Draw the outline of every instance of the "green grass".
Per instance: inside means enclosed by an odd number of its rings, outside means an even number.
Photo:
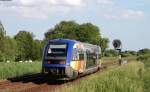
[[[147,69],[146,69],[143,80],[144,82],[144,92],[150,92],[150,68],[149,68]]]
[[[148,61],[141,61],[144,63],[145,67],[145,72],[143,76],[145,77],[143,79],[144,83],[144,92],[150,92],[150,60]]]
[[[144,63],[145,67],[145,72],[143,76],[145,77],[143,77],[144,87],[144,92],[150,92],[150,53],[149,53],[142,55],[138,56],[137,60],[142,61],[140,62]]]
[[[117,61],[118,59],[118,57],[103,57],[102,59],[102,63],[113,62]]]
[[[119,57],[102,57],[102,63],[113,62],[115,62],[119,60]],[[132,59],[132,61],[137,59],[137,57],[133,56],[129,56],[131,57],[122,57],[123,60],[131,61]]]
[[[29,63],[22,62],[24,63],[14,62],[8,63],[0,62],[0,80],[3,79],[5,79],[15,77],[22,76],[28,74],[39,73],[41,70],[41,62],[33,62],[31,63],[27,62]]]
[[[110,70],[102,73],[96,74],[94,74],[90,76],[86,80],[81,80],[79,83],[66,85],[65,88],[61,89],[61,92],[145,92],[149,92],[144,90],[145,86],[144,83],[143,79],[144,81],[145,76],[143,76],[145,72],[144,64],[140,62],[131,62],[130,64],[126,65],[116,68]],[[147,86],[148,88],[148,85]]]

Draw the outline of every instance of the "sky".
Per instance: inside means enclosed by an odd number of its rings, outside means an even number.
[[[58,23],[63,20],[70,21],[68,20],[73,20],[80,24],[89,22],[92,23],[100,28],[100,32],[102,36],[103,37],[107,37],[110,41],[109,48],[112,48],[112,41],[115,39],[120,39],[122,42],[123,46],[123,50],[138,50],[144,48],[150,48],[150,0],[0,0],[0,19],[6,31],[7,35],[8,35],[12,37],[17,34],[20,30],[26,30],[34,33],[36,39],[43,39],[44,37],[44,33],[48,31],[51,27],[52,28]]]

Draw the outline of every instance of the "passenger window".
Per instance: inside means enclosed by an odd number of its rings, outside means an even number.
[[[72,51],[72,60],[74,61],[79,60],[79,54],[77,49],[75,47]]]
[[[84,52],[81,48],[78,52],[79,52],[79,60],[84,60]]]
[[[83,50],[79,49],[81,50],[74,48],[76,49],[73,49],[72,53],[73,57],[72,55],[72,60],[76,60],[74,61],[79,60],[84,60],[84,54]]]

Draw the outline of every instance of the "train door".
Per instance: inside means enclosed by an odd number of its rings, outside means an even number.
[[[86,60],[85,55],[83,49],[73,48],[72,54],[72,58],[71,65],[73,68],[73,69],[77,70],[80,74],[81,73],[85,70],[86,65],[85,60]]]
[[[84,62],[85,66],[84,64],[84,69],[86,69],[87,65],[87,54],[85,49],[84,54]]]
[[[86,52],[86,69],[91,68],[89,67],[93,67],[97,65],[97,58],[96,53],[92,51],[91,53],[91,51],[87,49]]]
[[[80,66],[79,72],[82,73],[86,68],[86,61],[85,63],[86,59],[85,56],[86,58],[85,54],[86,55],[84,50],[83,49],[79,49],[78,51],[79,59],[80,64],[79,62]]]

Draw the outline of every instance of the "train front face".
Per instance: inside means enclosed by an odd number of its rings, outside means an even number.
[[[45,49],[43,57],[43,63],[42,72],[49,75],[49,76],[53,76],[51,77],[55,79],[61,78],[72,79],[77,77],[77,73],[70,65],[70,63],[72,55],[71,52],[72,54],[72,49],[75,42],[67,40],[59,39],[55,39],[57,40],[50,40],[45,47]]]

